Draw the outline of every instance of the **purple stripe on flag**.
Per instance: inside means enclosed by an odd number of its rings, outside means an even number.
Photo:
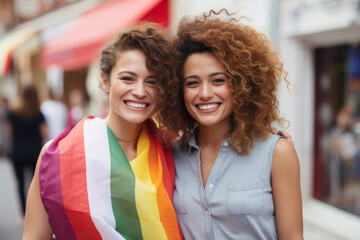
[[[77,239],[64,208],[60,176],[60,155],[58,146],[58,142],[68,134],[71,130],[70,126],[69,128],[65,129],[61,134],[57,136],[49,146],[47,150],[44,154],[41,161],[39,169],[39,179],[40,195],[44,206],[48,214],[49,218],[49,222],[54,232],[58,239],[76,240]]]

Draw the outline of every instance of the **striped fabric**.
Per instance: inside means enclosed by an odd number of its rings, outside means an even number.
[[[40,165],[39,176],[40,192],[43,203],[49,217],[49,221],[57,238],[69,240],[76,239],[183,239],[180,230],[172,203],[172,197],[174,182],[174,166],[170,149],[164,149],[158,139],[154,137],[156,128],[152,121],[147,121],[141,131],[137,147],[137,157],[129,163],[121,147],[118,143],[114,135],[103,119],[95,118],[90,116],[84,119],[72,129],[66,129],[51,143],[43,157]]]

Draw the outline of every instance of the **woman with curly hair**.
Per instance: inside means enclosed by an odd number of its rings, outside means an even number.
[[[30,188],[26,212],[24,231],[24,239],[50,239],[53,233],[59,239],[183,239],[180,230],[172,203],[175,170],[170,148],[162,145],[160,138],[167,139],[165,129],[170,130],[175,129],[175,123],[169,121],[170,112],[176,101],[179,83],[168,79],[175,79],[173,49],[166,32],[152,24],[145,24],[126,29],[119,33],[116,38],[102,50],[100,63],[101,75],[101,86],[108,96],[110,108],[109,113],[105,119],[89,116],[80,121],[75,127],[66,129],[49,144],[45,145],[39,157],[35,175]],[[158,122],[159,130],[155,125],[151,117]]]
[[[182,90],[178,104],[183,121],[179,122],[182,135],[173,149],[176,171],[174,197],[174,206],[185,239],[302,239],[302,205],[300,185],[299,161],[293,146],[286,140],[277,135],[271,134],[271,123],[276,121],[281,124],[285,122],[279,115],[276,93],[279,84],[282,80],[286,82],[286,74],[276,52],[264,35],[232,18],[228,20],[218,17],[224,12],[230,16],[225,9],[217,13],[213,11],[195,19],[183,18],[178,26],[176,46],[178,67]]]

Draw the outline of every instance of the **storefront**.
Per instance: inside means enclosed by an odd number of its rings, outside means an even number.
[[[296,95],[290,93],[284,88],[280,95],[281,112],[286,113],[285,117],[290,120],[290,131],[295,139],[295,145],[301,162],[302,186],[304,202],[304,216],[305,238],[312,239],[358,239],[360,235],[360,134],[359,113],[360,73],[360,0],[324,1],[280,1],[280,47],[286,68],[289,72],[289,80],[295,84]]]

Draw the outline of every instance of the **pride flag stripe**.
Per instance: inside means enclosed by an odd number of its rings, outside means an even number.
[[[110,183],[110,173],[111,169],[110,154],[108,143],[107,127],[101,119],[96,118],[90,121],[86,120],[84,124],[84,140],[86,160],[86,169],[89,204],[91,216],[96,227],[98,229],[102,239],[124,239],[115,229],[115,218],[113,212],[111,199],[107,196],[111,196]],[[94,129],[100,129],[100,131],[91,131]],[[99,171],[102,167],[104,171]],[[103,144],[99,144],[100,141]]]
[[[135,203],[135,195],[134,191],[135,187],[135,177],[132,172],[130,165],[124,153],[111,130],[107,127],[107,131],[109,139],[109,143],[111,159],[111,193],[112,205],[116,223],[116,230],[122,234],[127,239],[142,239],[141,229]]]
[[[64,205],[67,215],[76,235],[77,239],[95,239],[93,240],[101,239],[101,237],[90,217],[90,211],[88,201],[85,154],[84,145],[83,124],[84,126],[85,119],[73,128],[73,129],[68,135],[68,140],[73,144],[68,144],[67,141],[60,141],[58,145],[60,154],[60,167],[61,183]],[[74,169],[76,169],[78,173],[73,174]]]
[[[161,167],[157,168],[160,170],[157,177],[159,182],[158,192],[157,193],[157,198],[159,203],[159,209],[161,213],[165,213],[171,209],[173,210],[173,214],[162,214],[160,217],[161,222],[162,222],[168,239],[172,239],[175,236],[181,236],[180,229],[177,223],[176,213],[172,207],[172,189],[166,189],[165,183],[169,187],[171,181],[169,173]],[[155,138],[150,140],[153,148],[157,148],[158,152],[158,161],[159,161],[158,165],[166,168],[167,165],[165,161],[165,157],[163,149],[161,143]],[[171,159],[172,161],[172,154]]]
[[[167,208],[169,210],[168,206],[169,202],[168,197],[164,190],[166,190],[164,188],[163,181],[167,179],[162,179],[163,173],[161,158],[161,153],[160,149],[157,149],[153,139],[149,139],[150,144],[150,148],[153,153],[151,154],[156,156],[157,154],[157,158],[156,160],[157,164],[152,164],[150,168],[150,171],[152,182],[156,183],[158,186],[156,197],[158,202],[159,202],[159,212],[161,213],[165,213]],[[160,221],[161,221],[164,228],[164,233],[167,238],[169,234],[167,227],[168,223],[167,215],[168,216],[170,215],[161,214],[159,215]],[[149,132],[148,130],[148,134],[152,134]]]
[[[151,168],[162,168],[158,165],[157,150],[151,147],[151,140],[148,136],[145,126],[142,130],[138,140],[137,153],[137,157],[131,162],[132,170],[136,176],[141,176],[141,178],[137,177],[135,190],[136,198],[136,205],[139,215],[144,239],[166,239],[166,235],[160,217],[159,206],[163,202],[159,202],[156,196],[157,192],[158,183],[152,180],[150,174]]]
[[[57,236],[59,239],[63,239],[76,240],[76,236],[74,231],[70,223],[64,207],[61,185],[60,172],[60,155],[59,150],[57,146],[58,141],[68,134],[71,129],[67,128],[56,138],[52,142],[42,157],[48,160],[42,160],[39,169],[40,174],[39,175],[39,182],[40,194],[42,197],[43,204],[49,216],[50,215],[55,215],[57,218],[49,218],[49,222],[53,229],[57,229],[61,225],[61,229],[58,231]],[[47,179],[51,179],[51,181],[47,181]]]

